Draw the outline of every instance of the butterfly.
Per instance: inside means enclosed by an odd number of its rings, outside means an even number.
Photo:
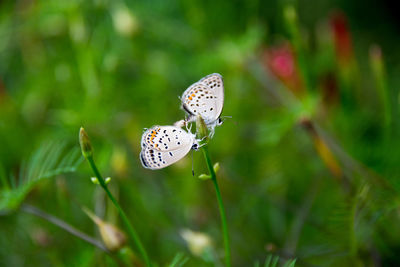
[[[222,76],[218,73],[214,73],[206,76],[186,89],[181,98],[182,108],[188,115],[187,122],[193,122],[199,114],[202,117],[205,123],[210,130],[212,135],[214,132],[214,128],[222,123],[220,116],[222,112],[224,101],[224,88]]]
[[[197,150],[199,146],[198,141],[194,134],[188,132],[176,126],[154,126],[145,131],[142,136],[141,144],[142,150],[140,154],[140,159],[143,167],[154,170],[166,167],[180,160],[192,149]]]

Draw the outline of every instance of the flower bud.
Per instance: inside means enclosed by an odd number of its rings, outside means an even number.
[[[195,232],[189,229],[184,229],[180,231],[180,233],[181,237],[185,240],[191,253],[194,255],[198,256],[202,256],[202,254],[206,252],[206,250],[212,247],[212,241],[210,237],[208,235],[201,232]]]
[[[101,237],[106,247],[111,251],[117,251],[125,246],[127,240],[125,235],[120,229],[109,223],[102,222],[101,224],[98,224],[99,229]]]
[[[208,129],[203,119],[200,115],[198,115],[196,121],[196,125],[198,137],[202,139],[208,136]]]
[[[215,173],[217,173],[219,171],[220,167],[220,166],[219,162],[216,162],[213,167]]]
[[[96,178],[98,177],[91,177],[91,180],[93,184],[99,185],[100,183],[98,179]]]
[[[93,184],[100,185],[100,183],[97,177],[91,177],[91,180]],[[107,184],[111,181],[111,177],[108,177],[104,179],[105,184]]]
[[[113,252],[117,251],[124,247],[127,242],[127,239],[125,235],[120,229],[113,225],[104,221],[94,214],[88,209],[84,207],[83,206],[83,211],[91,218],[98,227],[99,229],[100,235],[102,239],[104,244],[107,248],[108,249]]]
[[[85,158],[91,157],[93,154],[93,150],[88,136],[83,127],[80,128],[79,136],[79,140],[81,148],[82,153]]]
[[[210,175],[202,174],[201,175],[200,174],[198,178],[202,180],[206,180],[211,179],[211,176]]]

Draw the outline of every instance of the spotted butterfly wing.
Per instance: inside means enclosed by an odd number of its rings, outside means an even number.
[[[197,142],[194,135],[183,130],[183,129],[173,126],[154,126],[143,133],[141,142],[142,150],[140,154],[140,158],[143,166],[149,169],[160,169],[168,166],[176,162],[185,156]]]
[[[224,89],[222,75],[215,73],[207,76],[203,78],[199,81],[190,86],[183,94],[181,99],[182,103],[182,107],[189,115],[189,121],[193,121],[197,115],[201,115],[207,125],[214,128],[216,124],[218,124],[221,113],[223,108],[224,100]]]
[[[194,140],[194,135],[178,127],[174,126],[154,126],[151,128],[146,130],[143,134],[141,143],[142,147],[147,146],[153,148],[157,150],[163,150],[167,151],[177,149],[183,146],[192,145]]]

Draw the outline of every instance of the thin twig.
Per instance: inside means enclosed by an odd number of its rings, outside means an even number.
[[[33,206],[26,204],[21,205],[21,210],[27,213],[32,214],[39,217],[44,219],[63,229],[73,235],[91,244],[109,254],[110,254],[110,251],[99,241],[91,237],[75,228],[62,220],[39,209]]]
[[[296,251],[297,246],[304,224],[306,221],[318,192],[320,187],[320,177],[316,176],[309,191],[300,207],[298,208],[296,213],[296,217],[293,222],[284,248],[285,254],[294,255]]]

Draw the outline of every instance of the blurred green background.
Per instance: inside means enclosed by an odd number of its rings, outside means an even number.
[[[96,160],[103,175],[112,177],[110,187],[135,226],[154,263],[166,267],[179,252],[187,259],[186,266],[222,266],[224,252],[217,203],[211,182],[197,179],[197,175],[208,172],[201,153],[193,152],[195,177],[191,173],[191,154],[170,167],[156,171],[144,169],[139,160],[140,140],[143,129],[156,125],[169,125],[185,117],[178,98],[188,86],[208,74],[218,72],[225,78],[225,101],[223,115],[233,117],[217,128],[210,145],[211,158],[222,165],[218,177],[229,222],[233,266],[252,266],[270,254],[279,255],[282,264],[286,259],[297,259],[296,266],[397,266],[400,251],[399,168],[399,121],[400,21],[393,5],[388,1],[349,1],[339,0],[303,1],[160,1],[61,0],[47,1],[0,1],[0,266],[118,266],[118,260],[45,220],[26,212],[28,207],[34,206],[57,217],[99,240],[98,228],[80,208],[85,205],[106,221],[124,229],[116,212],[99,187],[92,184],[89,166],[79,154],[78,131],[83,125],[93,141]],[[206,248],[195,252],[184,229],[204,233],[213,242]],[[130,242],[133,253],[137,250]]]

